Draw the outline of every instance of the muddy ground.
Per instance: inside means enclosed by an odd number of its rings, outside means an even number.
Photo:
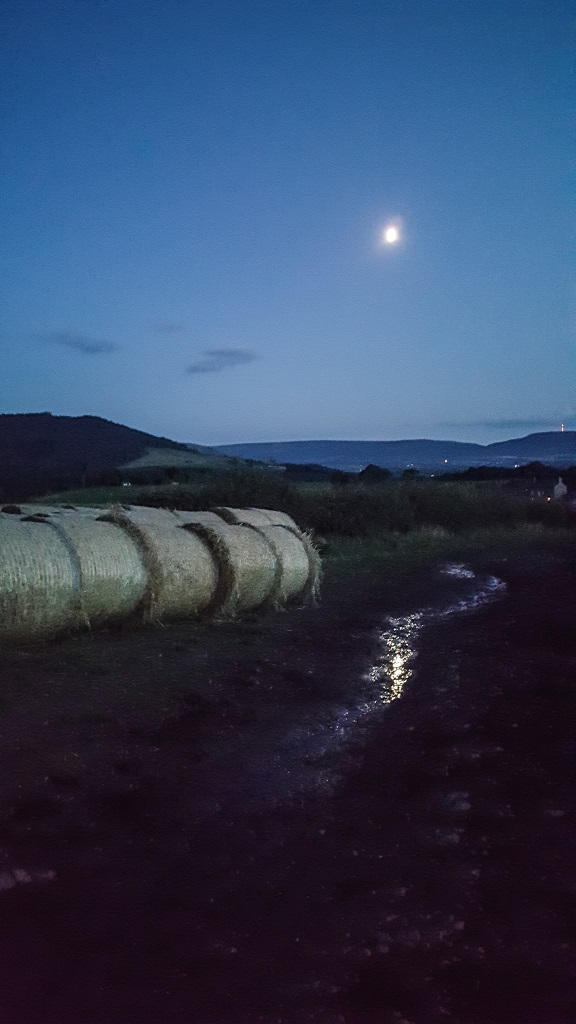
[[[320,607],[217,625],[183,624],[96,633],[0,652],[0,1024],[301,1024],[311,1020],[327,1024],[568,1024],[576,1019],[576,811],[576,573],[567,555],[534,551],[390,578],[377,573],[352,580],[328,574]]]

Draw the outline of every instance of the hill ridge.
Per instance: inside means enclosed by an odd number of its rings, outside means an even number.
[[[385,441],[331,440],[317,440],[278,442],[261,442],[216,446],[217,451],[231,456],[281,463],[308,464],[317,463],[331,468],[357,472],[368,464],[394,469],[410,467],[431,469],[447,465],[451,468],[466,468],[472,465],[509,465],[516,460],[526,462],[539,460],[561,465],[576,462],[576,431],[536,433],[486,445],[475,442],[464,442],[423,438]]]

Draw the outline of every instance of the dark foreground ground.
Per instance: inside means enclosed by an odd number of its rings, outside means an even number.
[[[327,580],[321,607],[212,627],[195,624],[104,632],[1,653],[0,668],[0,1024],[300,1024],[309,1020],[329,1024],[568,1024],[576,1019],[576,779],[576,575],[567,556],[536,552],[476,565],[476,579],[429,570],[397,579]],[[484,603],[469,599],[491,573],[505,583]]]

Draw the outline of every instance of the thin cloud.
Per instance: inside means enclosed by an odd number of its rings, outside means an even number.
[[[73,349],[87,355],[107,354],[118,350],[119,346],[110,340],[97,338],[73,332],[65,331],[60,332],[56,332],[43,336],[45,341]]]
[[[257,354],[250,350],[238,348],[224,349],[214,349],[203,352],[203,358],[185,369],[187,374],[203,374],[220,372],[230,367],[246,364],[251,362],[259,358]]]
[[[468,427],[478,427],[490,429],[515,430],[533,430],[539,428],[553,428],[558,426],[558,421],[547,419],[534,419],[511,419],[451,422],[442,424],[443,427],[457,428]]]

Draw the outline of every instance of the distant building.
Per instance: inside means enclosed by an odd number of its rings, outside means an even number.
[[[555,501],[561,501],[565,499],[567,494],[567,488],[562,479],[562,477],[559,477],[558,482],[555,486],[553,492],[553,496]]]

